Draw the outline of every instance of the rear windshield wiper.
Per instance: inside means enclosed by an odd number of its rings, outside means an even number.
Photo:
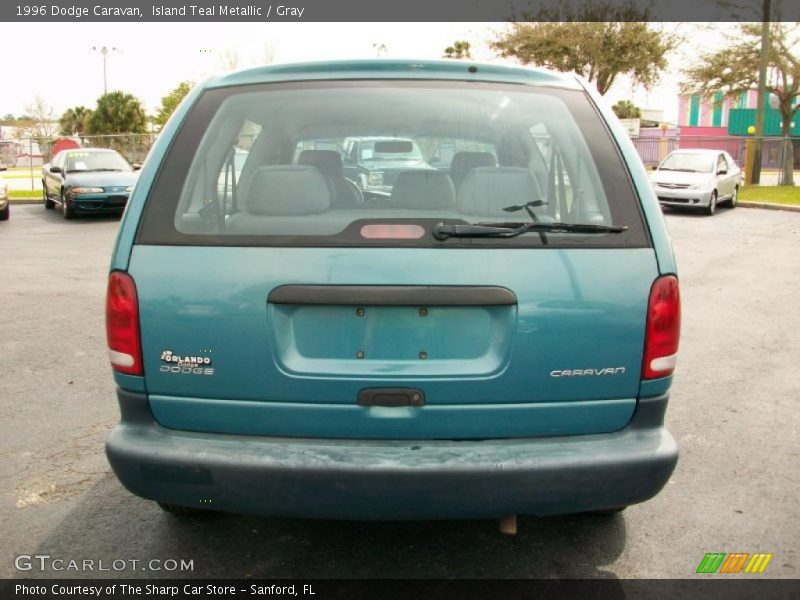
[[[487,237],[512,238],[528,232],[591,234],[620,233],[627,230],[629,226],[617,226],[571,223],[543,223],[500,223],[450,224],[439,223],[433,227],[433,236],[438,240],[445,240],[451,237]]]

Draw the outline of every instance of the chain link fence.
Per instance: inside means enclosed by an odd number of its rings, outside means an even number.
[[[7,140],[0,140],[0,164],[10,169],[4,174],[11,189],[41,189],[41,167],[51,161],[54,150],[58,150],[66,143],[72,142],[72,147],[112,149],[118,151],[130,164],[142,164],[155,140],[157,134],[123,134],[64,137],[41,137]]]
[[[747,140],[755,137],[733,136],[684,136],[638,135],[631,138],[645,166],[653,166],[658,164],[673,150],[698,148],[721,150],[729,153],[740,168],[744,168]],[[782,177],[783,159],[787,144],[793,144],[793,167],[796,171],[800,166],[800,139],[796,138],[768,137],[762,137],[762,172],[774,172],[774,176],[766,179],[773,179],[777,178],[775,182],[769,181],[762,181],[766,184],[781,183]]]
[[[716,137],[704,136],[654,136],[638,135],[631,138],[644,164],[650,166],[658,164],[674,149],[705,148],[724,150],[729,153],[740,167],[744,166],[747,137],[727,136]],[[33,190],[41,188],[41,167],[50,161],[56,143],[66,138],[28,138],[16,140],[0,140],[0,164],[7,166],[19,180],[14,187]],[[131,163],[142,163],[146,157],[155,140],[157,133],[142,134],[123,134],[73,137],[67,138],[83,148],[106,148],[116,150]],[[783,156],[788,142],[794,145],[794,169],[800,168],[800,138],[763,137],[762,171],[774,171],[775,184],[782,181]],[[773,182],[763,181],[768,184]]]

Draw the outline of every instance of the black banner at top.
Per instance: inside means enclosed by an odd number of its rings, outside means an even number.
[[[578,20],[585,21],[629,21],[680,22],[761,21],[761,0],[420,0],[109,0],[4,0],[0,5],[0,21],[19,22],[352,22],[482,22]],[[772,0],[771,21],[800,21],[800,2],[796,0]]]

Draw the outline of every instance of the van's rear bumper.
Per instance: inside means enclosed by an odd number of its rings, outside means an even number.
[[[653,497],[666,483],[677,462],[677,445],[662,423],[668,395],[639,399],[634,416],[626,428],[614,433],[546,438],[472,441],[399,441],[300,439],[201,433],[163,428],[153,419],[146,395],[118,390],[122,419],[107,439],[106,452],[112,468],[124,486],[137,495],[162,502],[224,511],[325,518],[380,519],[489,518],[520,514],[545,515],[614,508],[641,502]]]

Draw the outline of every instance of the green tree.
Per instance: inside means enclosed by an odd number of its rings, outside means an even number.
[[[106,134],[135,133],[144,133],[146,129],[146,119],[145,112],[140,101],[133,95],[118,91],[105,94],[98,99],[97,106],[87,121],[87,133],[95,135]]]
[[[77,106],[68,109],[63,113],[59,121],[60,127],[60,133],[63,135],[75,135],[80,136],[84,135],[87,129],[88,121],[91,115],[92,111],[84,106]]]
[[[696,64],[685,70],[685,81],[682,87],[683,93],[695,93],[708,97],[721,90],[729,98],[736,98],[742,93],[758,86],[761,34],[761,24],[741,24],[737,42],[715,52],[705,53]],[[782,125],[781,132],[785,139],[783,158],[783,185],[794,185],[793,168],[793,149],[790,136],[792,122],[800,107],[797,100],[800,93],[800,40],[797,35],[797,29],[791,23],[775,22],[770,25],[769,45],[767,49],[768,69],[766,89],[777,98]]]
[[[612,106],[612,109],[618,118],[622,119],[641,118],[641,110],[630,101],[626,100],[621,100]]]
[[[453,45],[446,48],[444,52],[444,58],[455,59],[472,58],[470,51],[470,42],[463,40],[457,40]]]
[[[154,119],[155,123],[163,127],[166,123],[174,111],[183,99],[191,90],[194,86],[194,82],[188,81],[183,81],[167,95],[161,99],[161,105]]]
[[[574,72],[595,83],[600,94],[605,94],[619,75],[626,74],[635,82],[649,88],[658,81],[660,74],[667,66],[667,54],[677,46],[677,39],[674,35],[657,29],[648,22],[649,11],[640,9],[632,2],[621,5],[599,2],[589,2],[575,10],[569,3],[556,10],[542,9],[532,17],[536,22],[513,22],[510,28],[490,44],[502,57],[514,57],[524,64],[532,64],[564,72]]]

